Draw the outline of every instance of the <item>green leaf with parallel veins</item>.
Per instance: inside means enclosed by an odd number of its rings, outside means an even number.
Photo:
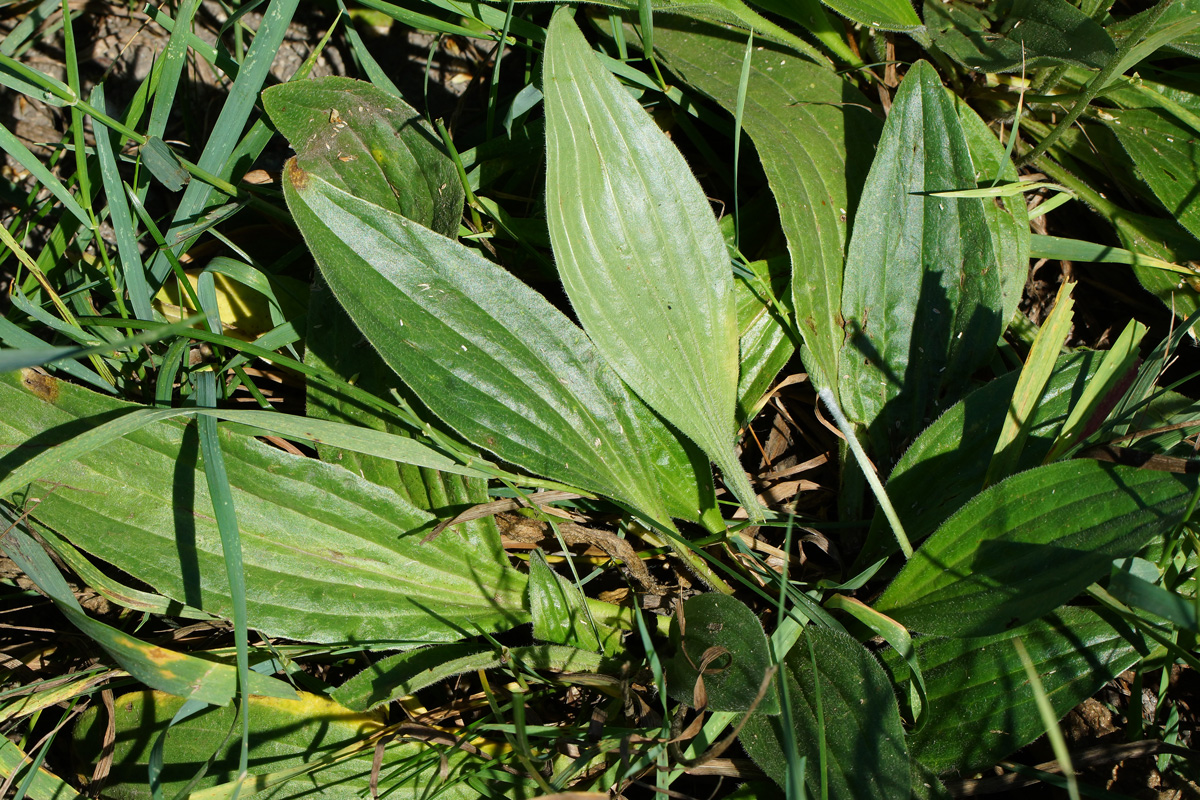
[[[449,236],[456,231],[462,212],[464,192],[455,168],[422,116],[400,99],[368,83],[342,77],[327,77],[313,80],[284,83],[263,91],[263,105],[275,126],[291,143],[302,169],[371,202],[394,211]]]
[[[921,433],[895,465],[885,488],[913,545],[929,536],[958,509],[982,490],[987,467],[1007,414],[1018,375],[1015,371],[988,383],[964,397]],[[1033,424],[1019,463],[1021,470],[1038,466],[1048,453],[1072,405],[1082,392],[1099,362],[1092,352],[1084,351],[1060,357],[1050,381],[1033,413]],[[885,516],[879,513],[873,521],[867,541],[857,563],[864,566],[897,551],[896,542]]]
[[[947,3],[940,0],[925,0],[924,11],[933,42],[960,64],[981,72],[1014,72],[1023,69],[1035,69],[1066,63],[1097,69],[1102,68],[1116,51],[1116,46],[1104,28],[1066,0],[1007,0],[982,6],[959,0]]]
[[[772,303],[767,300],[766,293],[771,292],[777,299],[786,290],[790,265],[786,259],[779,258],[747,264],[747,270],[755,275],[756,279],[752,280],[740,275],[735,278],[735,289],[740,335],[741,369],[738,388],[737,419],[739,426],[747,425],[758,411],[768,389],[794,353],[794,344]]]
[[[846,337],[841,352],[840,379],[844,409],[850,420],[866,425],[877,458],[887,459],[893,443],[914,436],[922,430],[948,390],[952,396],[993,351],[1007,320],[1001,316],[1005,296],[982,198],[934,197],[931,192],[976,188],[976,174],[961,123],[933,68],[922,60],[910,70],[898,92],[884,129],[856,217],[845,270],[841,305]]]
[[[1200,239],[1200,201],[1194,189],[1200,181],[1200,145],[1196,132],[1179,124],[1170,114],[1160,109],[1107,109],[1100,116],[1117,137],[1133,161],[1140,175],[1169,214],[1195,236]]]
[[[1115,629],[1111,621],[1094,610],[1067,606],[1047,617],[1008,632],[982,638],[953,638],[919,637],[916,641],[928,693],[923,726],[911,733],[909,743],[913,756],[937,772],[953,771],[967,773],[989,766],[1046,733],[1028,679],[1011,640],[1019,636],[1030,654],[1049,698],[1060,717],[1140,659],[1139,651],[1148,652],[1144,642],[1128,628]],[[884,664],[896,670],[903,662],[891,650],[883,653]]]
[[[903,728],[892,684],[882,666],[860,643],[843,633],[810,625],[805,629],[804,638],[789,653],[781,676],[788,682],[790,708],[799,754],[807,758],[806,785],[810,796],[822,796],[822,786],[827,786],[830,800],[907,800],[910,796],[910,769]],[[772,716],[755,712],[744,727],[739,739],[750,756],[774,781],[784,786],[787,760],[783,750],[784,739],[779,726],[788,715]],[[823,737],[827,758],[827,775],[821,776],[819,744]]]
[[[913,8],[910,0],[821,0],[830,8],[854,22],[881,30],[902,32],[919,35],[924,33],[924,25]]]
[[[695,595],[682,605],[682,614],[672,618],[669,637],[674,651],[666,666],[668,693],[675,699],[689,705],[695,705],[695,690],[698,682],[702,677],[708,709],[712,711],[747,711],[751,709],[771,663],[767,639],[758,616],[739,600],[717,592]],[[778,694],[769,689],[756,708],[760,713],[775,714],[779,712]]]
[[[866,108],[867,99],[836,73],[767,44],[755,51],[745,97],[743,129],[753,141],[777,204],[792,263],[791,295],[798,328],[805,344],[804,363],[819,385],[837,390],[837,366],[843,335],[840,313],[845,245],[848,240],[847,218],[853,215],[882,124]],[[685,83],[697,88],[732,113],[737,104],[745,40],[725,30],[695,23],[665,20],[655,28],[655,50],[667,65]]]
[[[249,778],[242,790],[243,794],[269,789],[272,800],[303,797],[307,800],[321,800],[366,795],[371,791],[374,744],[368,737],[384,729],[382,714],[356,713],[321,696],[304,693],[296,701],[248,697],[250,728]],[[105,796],[120,800],[149,800],[151,793],[146,777],[153,742],[166,730],[162,774],[164,795],[170,797],[185,789],[210,756],[215,756],[195,790],[219,793],[238,777],[240,736],[228,736],[237,724],[235,708],[205,710],[167,728],[183,701],[157,692],[130,692],[117,698],[113,712],[116,730],[112,769],[105,786]],[[452,782],[437,795],[456,800],[479,797],[465,782],[455,782],[469,762],[463,750],[449,749],[443,751],[407,737],[395,737],[383,748],[378,791],[399,800],[426,798],[444,778]],[[95,705],[83,714],[72,738],[81,763],[95,763],[102,755],[108,718],[103,709]],[[357,757],[321,764],[339,750],[359,745]],[[450,773],[439,778],[440,768]]]
[[[600,62],[572,20],[569,8],[556,12],[548,32],[543,80],[547,122],[547,218],[558,270],[575,311],[596,348],[623,379],[657,413],[692,440],[722,469],[727,483],[753,518],[762,515],[733,448],[736,429],[734,415],[739,371],[737,323],[729,255],[705,194],[676,147]]]
[[[327,282],[362,333],[430,410],[472,443],[530,471],[615,498],[670,527],[670,514],[695,519],[699,500],[686,507],[673,501],[682,495],[697,496],[700,483],[681,445],[653,454],[662,464],[651,464],[651,452],[663,441],[662,424],[624,385],[578,328],[542,297],[478,254],[397,214],[349,195],[292,163],[287,167],[284,188],[289,206]],[[672,476],[667,508],[659,488],[659,473]]]
[[[221,445],[239,519],[250,625],[268,635],[320,642],[447,642],[484,630],[499,633],[529,620],[524,608],[525,577],[493,558],[487,542],[473,541],[458,530],[447,530],[427,545],[419,542],[436,521],[392,492],[313,459],[291,455],[221,427]],[[194,427],[167,420],[139,430],[62,466],[49,481],[34,482],[18,501],[28,504],[52,545],[57,534],[93,557],[114,565],[170,598],[228,619],[232,608],[221,547],[202,470],[198,469],[198,441]],[[0,377],[0,453],[0,476],[38,455],[136,407],[28,371]]]
[[[600,644],[595,629],[590,623],[585,599],[579,587],[554,572],[547,562],[544,554],[538,549],[531,552],[530,565],[529,598],[534,638],[540,641],[578,647],[588,650],[596,650]]]
[[[1196,477],[1117,466],[1084,459],[1050,464],[1020,473],[989,488],[965,505],[919,548],[874,606],[914,631],[950,636],[981,636],[999,633],[1041,617],[1070,600],[1095,580],[1108,573],[1112,559],[1132,555],[1156,536],[1163,535],[1176,526],[1195,487]]]

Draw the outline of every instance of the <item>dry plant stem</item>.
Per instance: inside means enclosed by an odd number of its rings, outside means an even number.
[[[892,528],[898,544],[906,559],[912,558],[913,549],[900,520],[866,454],[863,450],[850,423],[844,415],[832,393],[828,388],[821,388],[819,396],[831,413],[838,428],[841,432],[855,457]]]
[[[1174,0],[1162,0],[1146,13],[1145,19],[1123,42],[1104,67],[1093,78],[1088,84],[1065,118],[1032,150],[1017,161],[1016,165],[1018,169],[1023,168],[1047,152],[1076,121],[1083,112],[1106,86],[1128,53],[1141,42],[1146,34],[1166,11]]]

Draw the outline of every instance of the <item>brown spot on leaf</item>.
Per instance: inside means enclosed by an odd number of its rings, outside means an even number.
[[[307,188],[308,180],[308,173],[299,166],[297,159],[294,157],[289,160],[285,166],[286,177],[296,189],[302,191]]]
[[[22,383],[41,400],[51,403],[56,403],[59,395],[57,379],[32,369],[23,369],[22,374]]]

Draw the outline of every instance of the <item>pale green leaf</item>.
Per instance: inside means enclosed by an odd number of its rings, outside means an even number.
[[[881,30],[920,34],[924,32],[924,26],[912,6],[911,0],[822,0],[827,6],[856,23]]]
[[[322,642],[446,642],[485,631],[503,631],[529,620],[523,606],[525,578],[494,558],[486,542],[473,541],[460,530],[445,531],[432,542],[420,544],[436,521],[392,492],[313,459],[290,455],[224,428],[219,435],[241,531],[250,625],[268,635]],[[65,464],[14,498],[28,507],[51,544],[59,535],[98,560],[115,565],[168,598],[228,619],[232,609],[218,534],[204,477],[197,462],[198,442],[194,427],[167,420],[139,430]],[[0,475],[6,475],[34,457],[135,408],[77,387],[28,373],[0,376],[0,444],[6,453],[0,461]]]
[[[727,482],[753,518],[762,515],[734,451],[736,394],[739,374],[738,331],[729,256],[707,198],[679,152],[651,118],[600,63],[566,9],[555,13],[548,34],[543,82],[547,119],[547,217],[558,269],[575,311],[599,352],[634,391],[672,425],[696,442],[721,468]]]

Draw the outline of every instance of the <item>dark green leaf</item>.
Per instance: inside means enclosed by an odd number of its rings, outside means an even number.
[[[269,635],[323,642],[428,642],[453,640],[482,631],[502,631],[529,620],[523,604],[525,578],[494,558],[486,542],[473,541],[462,531],[448,530],[427,545],[419,542],[435,521],[394,494],[338,468],[276,449],[222,428],[220,437],[241,530],[250,625]],[[34,518],[92,556],[120,568],[170,598],[228,619],[231,607],[219,539],[203,474],[198,471],[196,428],[168,420],[140,430],[63,466],[51,479],[35,482],[18,500],[31,506]],[[135,407],[27,371],[0,377],[0,444],[8,454],[0,459],[0,475],[6,475],[27,460]]]
[[[788,655],[783,675],[789,684],[790,713],[800,754],[807,758],[806,787],[810,796],[822,796],[821,786],[827,783],[830,800],[908,800],[910,793],[910,768],[904,733],[892,684],[874,656],[846,634],[810,625],[803,634],[815,655],[815,670],[805,638]],[[740,741],[757,764],[780,785],[784,784],[786,764],[779,725],[788,715],[770,716],[755,712],[742,730]],[[827,775],[820,774],[819,738],[824,737],[827,759]]]
[[[542,297],[471,250],[383,208],[349,195],[290,162],[284,183],[288,203],[335,295],[367,338],[424,404],[465,438],[534,473],[567,481],[625,502],[667,526],[670,518],[659,487],[668,492],[669,513],[693,519],[700,514],[700,483],[679,442],[651,463],[651,443],[658,442],[662,423],[623,385],[582,333]]]
[[[1006,417],[1018,376],[1015,372],[999,377],[973,392],[951,407],[917,438],[894,467],[886,487],[909,538],[915,545],[932,533],[959,508],[982,490],[987,467]],[[1037,467],[1049,451],[1073,403],[1081,394],[1098,361],[1090,351],[1061,356],[1047,387],[1033,413],[1033,422],[1018,469]],[[896,551],[896,543],[885,518],[878,514],[858,563],[865,565]]]
[[[1200,239],[1200,202],[1195,189],[1200,180],[1200,145],[1197,132],[1179,124],[1172,116],[1161,109],[1137,109],[1103,111],[1101,115],[1131,157],[1140,175],[1170,215]]]
[[[1102,68],[1116,51],[1112,38],[1100,25],[1066,0],[1007,0],[982,6],[960,0],[925,0],[924,9],[932,40],[941,49],[964,66],[983,72],[1011,72],[1066,63],[1097,69]]]
[[[671,620],[670,637],[674,652],[667,664],[666,672],[668,690],[673,699],[694,706],[696,683],[702,678],[709,711],[746,711],[751,709],[771,662],[766,636],[756,615],[741,601],[723,594],[709,593],[692,597],[682,605],[682,631],[679,614]],[[757,708],[760,713],[775,714],[779,713],[778,695],[769,689]],[[706,654],[712,659],[706,666]]]
[[[705,193],[670,140],[597,58],[571,18],[570,8],[557,11],[548,30],[543,80],[547,149],[546,206],[550,235],[560,276],[575,311],[596,348],[634,392],[667,421],[694,441],[721,469],[729,486],[753,518],[760,515],[754,494],[734,452],[736,395],[739,371],[738,330],[729,255]]]
[[[1144,642],[1122,623],[1118,631],[1107,617],[1087,608],[1065,607],[1055,613],[1012,631],[986,637],[964,639],[927,637],[917,639],[917,651],[923,667],[928,692],[924,726],[911,734],[910,745],[913,756],[938,773],[953,770],[964,773],[990,766],[1046,732],[1026,674],[1011,640],[1019,636],[1025,644],[1050,700],[1060,717],[1138,661],[1140,651],[1147,652]],[[900,659],[888,650],[884,660],[890,667],[900,666]]]
[[[1109,570],[1112,559],[1132,555],[1153,538],[1169,532],[1178,523],[1196,482],[1195,477],[1117,466],[1084,459],[1046,465],[1021,473],[993,486],[965,505],[919,548],[874,606],[914,631],[953,636],[980,636],[1000,633],[1043,616],[1068,601]]]
[[[805,364],[822,385],[836,386],[837,365],[843,334],[840,315],[843,264],[847,232],[847,217],[853,214],[881,124],[866,107],[866,99],[838,74],[770,46],[762,46],[754,53],[742,120],[745,132],[753,140],[776,200],[792,263],[791,293],[799,332],[805,338]],[[697,23],[667,22],[656,25],[655,48],[660,57],[686,83],[707,94],[732,113],[736,106],[745,40],[727,31]]]
[[[976,188],[976,172],[959,118],[932,67],[921,61],[908,72],[889,114],[858,210],[846,264],[842,301],[846,337],[839,371],[844,409],[849,419],[866,425],[877,456],[886,458],[893,442],[917,435],[941,402],[941,393],[959,389],[974,370],[990,356],[1007,321],[1002,317],[1004,288],[982,199],[933,197],[929,192]]]

